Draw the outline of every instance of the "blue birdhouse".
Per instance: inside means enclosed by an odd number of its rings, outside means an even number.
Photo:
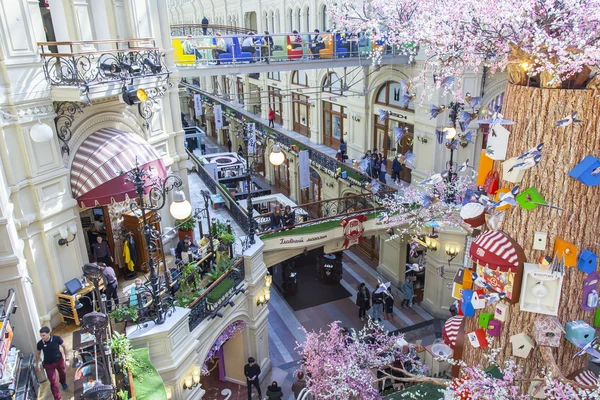
[[[600,185],[600,173],[592,174],[594,170],[600,167],[600,159],[588,155],[578,164],[569,172],[569,176],[573,177],[582,183],[588,186],[596,186]]]
[[[475,313],[475,310],[472,303],[473,294],[473,290],[463,290],[462,295],[462,307],[463,315],[466,317],[473,317]]]
[[[581,320],[574,321],[566,322],[566,330],[565,337],[573,344],[579,347],[583,345],[587,344],[593,340],[595,332],[594,328],[585,322]]]
[[[577,268],[584,273],[589,274],[596,270],[597,255],[590,251],[586,249],[581,252],[579,256],[577,264]]]

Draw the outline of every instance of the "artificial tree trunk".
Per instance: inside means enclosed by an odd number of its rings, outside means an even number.
[[[600,234],[600,187],[588,187],[567,175],[586,155],[599,156],[600,136],[600,92],[596,90],[543,89],[509,84],[504,97],[503,113],[506,118],[516,121],[516,125],[508,127],[511,133],[508,149],[507,158],[518,156],[540,143],[544,143],[542,160],[537,166],[527,171],[520,185],[522,191],[532,186],[536,187],[548,203],[564,208],[566,212],[539,206],[530,212],[517,206],[507,210],[505,219],[500,228],[522,246],[529,262],[536,264],[541,256],[552,255],[554,240],[560,238],[575,244],[580,251],[587,249],[597,253]],[[581,310],[583,281],[586,275],[575,267],[565,267],[558,317],[563,325],[568,321],[583,320],[592,324],[594,312]],[[502,326],[501,336],[495,339],[491,346],[503,348],[496,360],[502,361],[512,356],[510,337],[523,332],[533,338],[533,321],[539,314],[520,311],[519,304],[511,305],[507,320]],[[584,355],[573,360],[573,356],[579,349],[563,338],[560,348],[552,348],[552,354],[564,376],[587,365],[588,356]],[[527,359],[515,358],[524,369],[524,379],[536,377],[544,363],[540,350],[534,348]],[[473,348],[468,342],[464,344],[463,360],[469,365],[481,365],[485,367],[489,364],[483,357],[485,350]],[[561,119],[575,110],[583,122],[565,128],[553,126]],[[546,251],[533,250],[534,232],[546,232],[548,236]],[[493,312],[493,306],[489,306],[475,314],[475,318],[466,318],[465,333],[477,329],[478,314],[483,311]],[[503,181],[500,187],[511,188],[516,184]],[[496,161],[494,167],[501,174],[501,161]]]

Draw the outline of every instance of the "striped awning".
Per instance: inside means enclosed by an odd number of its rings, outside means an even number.
[[[463,316],[458,315],[448,319],[444,325],[442,332],[442,336],[445,343],[453,349],[454,349],[456,342],[463,320]]]
[[[503,272],[517,272],[519,265],[519,256],[517,246],[508,236],[501,231],[488,230],[477,237],[471,245],[469,252],[472,259],[480,265],[485,266],[491,269],[498,269]]]
[[[151,168],[155,175],[161,177],[166,177],[167,173],[161,158],[157,153],[154,147],[136,134],[112,128],[106,128],[95,132],[88,137],[76,151],[71,167],[70,182],[73,196],[82,207],[92,207],[110,204],[113,200],[118,202],[136,196],[133,185],[126,182],[124,173],[132,169],[137,165],[146,168]]]
[[[574,380],[578,383],[582,385],[592,386],[596,386],[598,381],[598,378],[595,373],[589,370],[585,370],[587,371],[583,371],[576,376],[575,376]]]

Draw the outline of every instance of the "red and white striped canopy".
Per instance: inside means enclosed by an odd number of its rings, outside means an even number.
[[[583,371],[576,376],[575,376],[574,380],[581,385],[596,386],[598,381],[598,377],[592,371],[588,370],[584,371]]]
[[[448,319],[444,325],[442,332],[442,336],[445,343],[453,349],[454,349],[461,325],[463,321],[463,316],[458,315]]]
[[[470,247],[470,255],[472,259],[480,265],[487,266],[492,269],[499,269],[504,272],[516,272],[519,265],[519,257],[517,249],[510,238],[501,231],[488,230],[477,237]]]
[[[88,137],[76,151],[71,167],[70,182],[73,196],[82,207],[91,207],[110,204],[112,200],[117,201],[124,201],[126,196],[135,198],[136,194],[133,185],[125,182],[125,172],[129,171],[137,165],[146,169],[151,167],[156,176],[166,177],[166,171],[161,158],[152,145],[134,133],[126,132],[112,128],[106,128],[95,132]]]

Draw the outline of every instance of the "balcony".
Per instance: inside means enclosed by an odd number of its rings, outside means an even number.
[[[38,42],[43,63],[43,68],[46,78],[52,87],[52,97],[54,101],[90,102],[95,99],[121,95],[126,85],[135,85],[136,90],[140,88],[147,90],[149,97],[154,92],[160,92],[166,85],[170,73],[164,61],[164,53],[156,47],[154,39],[150,38],[70,42]]]

